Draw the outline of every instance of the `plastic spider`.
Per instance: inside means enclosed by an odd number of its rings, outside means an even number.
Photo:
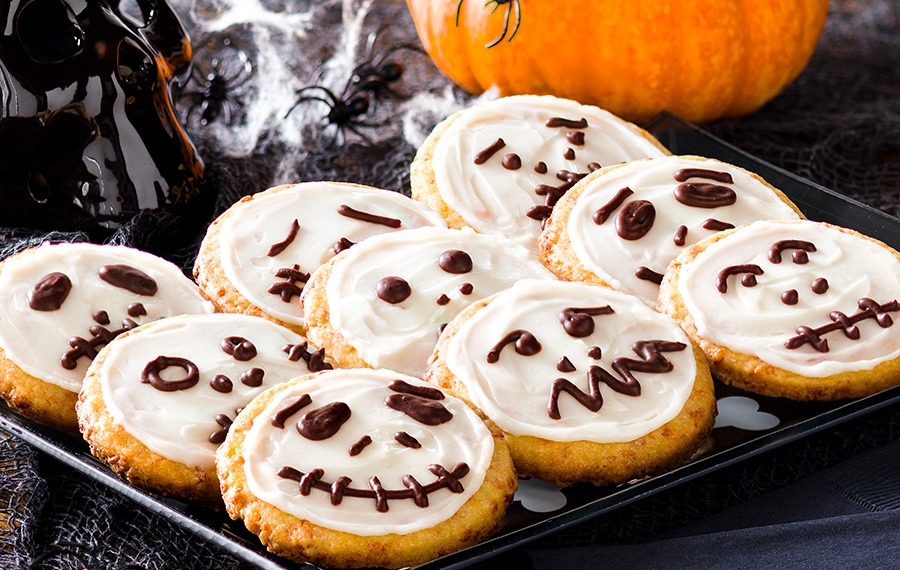
[[[249,61],[245,52],[237,49],[232,49],[230,54],[225,57],[213,57],[206,66],[194,66],[188,86],[196,85],[198,89],[185,91],[180,98],[188,102],[182,117],[185,122],[189,122],[194,116],[199,114],[199,123],[204,126],[217,120],[221,117],[226,125],[230,125],[238,113],[243,109],[244,103],[235,94],[248,83],[252,76],[252,65]]]
[[[520,0],[488,0],[484,6],[495,5],[491,13],[492,14],[503,5],[506,5],[506,10],[503,29],[501,35],[490,43],[486,44],[486,48],[492,48],[501,42],[506,36],[509,30],[512,13],[514,10],[516,14],[515,25],[507,40],[508,42],[512,41],[518,30],[521,23],[521,9]],[[460,0],[457,8],[456,19],[456,26],[459,27],[459,20],[462,7],[464,0]]]
[[[399,81],[405,71],[405,67],[401,62],[388,60],[389,57],[403,50],[414,51],[418,53],[424,53],[422,49],[415,45],[406,43],[394,46],[381,53],[375,53],[376,45],[386,26],[368,35],[365,52],[363,59],[352,71],[348,87],[352,86],[359,90],[367,90],[377,92],[385,92],[395,97],[402,97],[390,88],[389,84]]]
[[[411,44],[402,44],[392,47],[381,53],[377,53],[375,47],[385,27],[368,36],[363,61],[354,67],[347,82],[339,93],[316,83],[302,88],[295,93],[299,97],[294,104],[287,112],[286,117],[302,103],[309,101],[319,101],[328,106],[327,123],[336,126],[341,141],[346,140],[347,131],[351,132],[371,145],[371,139],[359,129],[364,128],[376,128],[384,125],[384,121],[378,122],[364,120],[370,113],[378,96],[385,95],[401,99],[401,95],[390,86],[400,80],[405,70],[405,65],[390,58],[399,51],[408,50],[422,53],[421,49]]]
[[[319,101],[327,105],[329,110],[325,118],[330,125],[335,125],[342,141],[346,139],[346,131],[351,131],[370,145],[371,139],[360,131],[360,127],[375,128],[382,126],[384,122],[372,122],[361,119],[370,111],[371,101],[369,94],[356,90],[346,93],[346,88],[340,96],[324,86],[312,85],[303,88],[297,91],[298,99],[288,111],[285,118],[300,104],[307,101]]]

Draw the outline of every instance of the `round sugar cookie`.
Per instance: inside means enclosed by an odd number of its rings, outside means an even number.
[[[464,230],[422,228],[373,237],[336,257],[313,274],[303,293],[309,339],[326,349],[329,355],[344,367],[386,368],[421,377],[443,326],[469,304],[499,291],[524,278],[556,279],[528,250],[511,241]]]
[[[671,265],[660,288],[660,307],[676,319],[707,355],[714,374],[722,381],[756,393],[802,400],[828,400],[866,396],[900,383],[900,254],[883,243],[848,229],[810,221],[780,222],[757,222],[707,238],[682,252]]]
[[[217,454],[216,463],[228,514],[244,523],[273,552],[296,561],[314,563],[333,568],[370,567],[395,568],[422,563],[484,540],[499,527],[518,484],[506,444],[465,404],[418,379],[383,370],[351,369],[322,372],[270,389],[252,401],[238,417]]]
[[[396,230],[430,226],[447,227],[442,218],[420,203],[398,193],[355,184],[332,182],[310,182],[276,187],[244,198],[226,211],[208,228],[193,271],[201,290],[221,311],[243,313],[266,317],[300,333],[304,332],[305,322],[299,299],[304,285],[313,271],[339,252],[371,236]]]
[[[131,483],[173,497],[210,503],[221,502],[214,462],[215,449],[223,440],[237,413],[258,394],[275,385],[309,373],[332,368],[321,350],[309,345],[301,335],[257,316],[221,314],[173,317],[154,322],[121,335],[100,352],[87,372],[77,405],[79,427],[93,454]]]
[[[426,378],[434,384],[454,391],[481,411],[505,433],[517,472],[563,485],[588,482],[598,485],[618,484],[671,469],[685,462],[703,443],[713,426],[716,406],[712,380],[704,358],[673,319],[646,306],[639,298],[599,286],[573,282],[525,280],[466,309],[449,325],[437,345]]]
[[[84,243],[45,244],[16,254],[0,263],[0,288],[3,292],[3,305],[0,309],[0,393],[10,406],[29,418],[58,429],[73,431],[77,429],[75,402],[90,362],[100,349],[117,335],[141,324],[172,315],[210,313],[213,308],[200,294],[195,284],[174,265],[148,253],[122,246],[107,246]]]
[[[582,177],[599,168],[641,158],[667,155],[668,151],[647,132],[599,108],[551,96],[520,95],[502,98],[458,112],[437,125],[418,151],[411,168],[412,196],[441,214],[453,228],[471,227],[480,233],[507,237],[535,251],[541,226],[560,197]]]
[[[562,279],[596,283],[637,295],[652,305],[656,303],[659,284],[667,266],[683,248],[719,231],[763,219],[798,219],[802,215],[783,193],[770,185],[757,175],[740,168],[717,160],[693,156],[669,156],[642,160],[605,168],[585,179],[565,195],[556,206],[539,239],[541,254],[547,265]]]

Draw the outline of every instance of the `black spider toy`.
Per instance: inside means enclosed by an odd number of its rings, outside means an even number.
[[[336,127],[341,144],[345,139],[348,130],[370,144],[370,138],[362,132],[360,128],[376,128],[383,125],[384,121],[377,122],[365,119],[372,116],[371,111],[378,96],[403,97],[390,87],[400,80],[405,70],[405,65],[390,58],[399,51],[408,50],[422,53],[421,49],[411,44],[402,44],[392,47],[381,53],[375,52],[375,47],[384,28],[368,36],[363,60],[353,68],[346,83],[339,93],[316,83],[299,89],[296,93],[298,99],[288,111],[286,117],[302,103],[309,101],[319,101],[328,106],[328,112],[325,118],[327,123]]]
[[[507,40],[510,43],[516,34],[521,23],[521,9],[520,0],[488,0],[485,4],[485,8],[491,4],[496,4],[491,12],[492,14],[503,5],[506,5],[506,10],[503,29],[501,35],[484,47],[489,49],[500,43],[506,36],[509,30],[512,13],[514,10],[516,14],[515,25]],[[456,20],[456,26],[459,27],[459,22],[460,14],[464,0],[460,0],[457,7]]]
[[[226,39],[222,42],[228,50],[208,60],[200,60],[193,70],[186,89],[179,97],[179,101],[184,101],[186,105],[181,114],[184,122],[188,123],[197,116],[201,125],[205,126],[221,118],[226,125],[231,125],[236,116],[243,109],[244,103],[238,96],[241,90],[245,87],[252,77],[253,68],[244,50],[232,48],[230,40]]]

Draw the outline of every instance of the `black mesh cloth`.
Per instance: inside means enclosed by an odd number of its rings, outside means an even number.
[[[419,141],[438,120],[474,99],[448,83],[423,54],[402,47],[384,60],[404,63],[402,79],[372,93],[365,121],[348,121],[343,129],[326,121],[331,106],[316,98],[296,103],[293,92],[305,86],[324,85],[337,96],[352,94],[351,69],[394,46],[418,42],[403,1],[261,0],[255,12],[237,12],[238,0],[172,0],[191,33],[195,50],[195,75],[178,95],[178,107],[205,162],[208,181],[217,196],[215,215],[241,197],[282,182],[312,180],[347,180],[408,192],[408,167]],[[900,5],[894,0],[833,0],[825,31],[810,65],[795,83],[753,116],[705,125],[711,133],[763,159],[893,215],[900,216]],[[7,433],[0,431],[0,568],[107,569],[119,568],[228,569],[245,567],[230,555],[41,454]],[[634,543],[668,532],[778,488],[858,454],[900,440],[900,410],[895,405],[750,459],[538,541],[535,546]],[[195,220],[197,231],[175,247],[165,245],[168,232],[182,221],[145,213],[116,231],[108,241],[148,249],[189,268],[207,220]],[[0,255],[5,256],[42,240],[75,241],[86,237],[79,234],[40,235],[19,228],[0,229]],[[531,563],[520,548],[475,566],[487,568],[526,568]],[[211,73],[228,80],[228,97],[203,105],[202,92]],[[260,23],[265,11],[285,10],[277,24]],[[303,93],[329,101],[327,92],[314,88]],[[374,38],[373,57],[366,55],[366,39]]]

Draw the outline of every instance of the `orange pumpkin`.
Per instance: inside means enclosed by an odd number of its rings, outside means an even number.
[[[421,41],[439,68],[461,87],[476,94],[495,85],[502,95],[530,93],[552,94],[600,106],[631,120],[644,121],[665,109],[694,122],[750,114],[781,92],[806,67],[825,23],[828,0],[492,0],[486,5],[483,0],[407,0]]]

